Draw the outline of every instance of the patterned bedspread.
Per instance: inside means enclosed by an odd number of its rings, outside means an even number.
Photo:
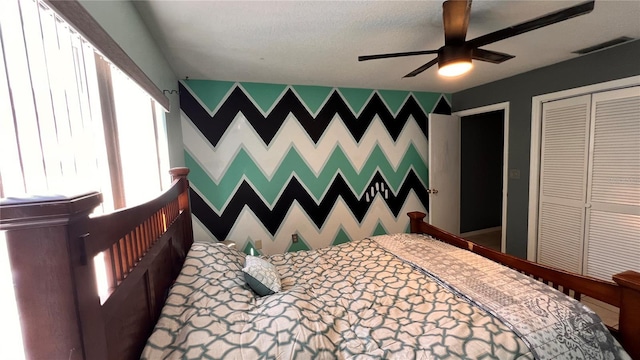
[[[596,314],[581,303],[548,286],[527,276],[491,261],[471,252],[436,241],[422,235],[401,234],[376,237],[378,243],[401,258],[420,267],[446,287],[475,303],[480,305],[483,309],[503,320],[507,325],[522,337],[537,358],[542,359],[610,359],[629,358]]]
[[[260,298],[246,286],[242,271],[245,254],[220,244],[194,243],[180,275],[172,288],[157,325],[142,354],[143,359],[362,359],[366,358],[403,359],[479,358],[494,359],[531,359],[536,356],[516,332],[497,317],[480,308],[477,302],[458,295],[455,288],[442,285],[441,280],[418,266],[419,261],[402,260],[402,250],[398,256],[382,246],[389,235],[347,243],[324,249],[276,255],[267,258],[276,267],[281,277],[282,292]],[[413,240],[425,242],[425,238],[417,236]],[[625,355],[609,353],[615,357]]]

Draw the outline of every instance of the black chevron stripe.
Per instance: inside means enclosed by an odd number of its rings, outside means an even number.
[[[391,114],[379,95],[375,93],[363,109],[360,115],[356,117],[339,94],[334,90],[325,104],[315,117],[309,112],[292,90],[288,89],[269,114],[265,118],[240,87],[236,86],[229,96],[212,117],[198,102],[196,98],[180,83],[180,107],[212,145],[216,146],[222,136],[238,113],[242,112],[246,118],[266,144],[269,144],[290,112],[297,119],[313,141],[317,143],[331,120],[338,114],[356,141],[359,141],[377,114],[395,141],[411,115],[423,131],[427,136],[427,117],[414,98],[410,96],[395,117]],[[435,108],[441,113],[450,113],[450,108],[447,102],[442,98]]]
[[[296,201],[314,223],[321,228],[338,198],[342,198],[357,220],[361,222],[370,208],[371,203],[367,201],[366,193],[359,199],[355,195],[339,173],[318,205],[295,177],[291,178],[272,210],[267,206],[249,184],[243,181],[221,215],[219,215],[192,189],[190,193],[192,212],[219,241],[226,238],[242,210],[245,206],[249,207],[269,232],[273,235],[277,232],[294,201]],[[388,198],[384,200],[392,213],[397,217],[411,190],[415,192],[427,210],[428,208],[428,195],[425,187],[414,172],[410,170],[397,195],[393,196],[392,191],[388,191]],[[389,188],[385,180],[380,174],[376,173],[369,184],[368,191],[371,199],[371,188],[376,193]]]
[[[436,114],[451,115],[451,108],[449,104],[444,98],[445,97],[441,97],[438,102],[434,109],[431,111]]]

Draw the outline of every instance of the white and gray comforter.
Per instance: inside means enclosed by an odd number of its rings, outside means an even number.
[[[245,254],[220,244],[194,243],[180,275],[172,288],[157,325],[142,354],[143,359],[442,359],[525,359],[542,358],[610,359],[628,358],[595,314],[575,301],[548,287],[540,287],[510,273],[519,273],[492,267],[493,263],[467,251],[457,249],[420,235],[395,234],[360,240],[329,248],[269,256],[268,260],[275,265],[281,277],[282,292],[259,298],[246,285],[242,275]],[[505,276],[514,278],[505,285]]]

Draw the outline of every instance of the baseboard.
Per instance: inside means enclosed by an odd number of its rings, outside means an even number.
[[[501,231],[502,227],[500,226],[496,226],[498,227],[495,227],[483,229],[467,232],[460,234],[460,237],[464,237],[462,238],[479,235],[492,232]]]

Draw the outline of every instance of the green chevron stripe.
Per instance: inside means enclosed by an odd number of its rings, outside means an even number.
[[[332,245],[337,245],[345,243],[352,241],[352,240],[346,232],[345,232],[341,227],[332,243]]]
[[[235,84],[234,82],[203,80],[184,80],[183,82],[194,92],[197,98],[207,107],[209,111],[214,111],[225,98],[229,91]]]
[[[388,107],[392,114],[397,114],[400,108],[405,101],[410,92],[406,91],[386,90],[378,90],[378,92]]]
[[[320,107],[332,92],[334,88],[328,87],[316,86],[312,86],[294,85],[293,88],[298,95],[301,100],[309,109],[313,114],[316,114]]]
[[[260,168],[244,149],[240,149],[218,184],[211,179],[193,156],[185,149],[185,165],[191,169],[190,180],[216,209],[220,209],[232,194],[244,175],[253,186],[264,198],[266,202],[273,204],[277,199],[278,194],[287,183],[290,177],[295,173],[300,181],[316,199],[320,200],[323,193],[331,183],[336,173],[340,171],[353,189],[356,194],[362,194],[374,173],[379,170],[386,179],[393,191],[398,191],[409,169],[413,168],[424,184],[428,185],[428,169],[414,145],[411,143],[398,167],[395,171],[381,149],[377,144],[359,173],[353,167],[348,158],[340,147],[336,147],[317,177],[294,147],[290,148],[270,180],[266,177]]]
[[[241,84],[251,99],[261,108],[263,112],[267,112],[273,106],[275,102],[285,90],[288,86],[284,85],[276,84],[256,83],[242,82]]]
[[[252,255],[257,256],[262,254],[254,245],[252,242],[248,241],[244,249],[243,250],[244,253],[248,255]],[[253,249],[253,253],[252,251]]]
[[[414,97],[422,107],[425,113],[429,113],[433,110],[437,103],[440,98],[441,94],[436,93],[420,92],[413,92]]]
[[[378,223],[374,230],[371,236],[382,235],[389,233],[387,231],[382,224],[383,223],[378,222]]]
[[[298,235],[298,242],[296,243],[292,243],[290,247],[287,250],[287,252],[306,251],[311,249],[308,245],[300,235]]]
[[[228,93],[237,83],[227,81],[190,79],[183,81],[194,93],[199,100],[207,107],[209,111],[214,111],[223,101]],[[392,113],[396,114],[409,95],[413,96],[427,113],[431,111],[442,94],[427,92],[412,92],[392,90],[377,90]],[[248,94],[264,112],[268,111],[286,88],[286,85],[278,84],[256,83],[242,82],[241,85]],[[292,85],[300,100],[315,114],[321,106],[335,88],[320,86]],[[371,89],[348,88],[338,88],[339,91],[356,114],[360,112],[373,92]],[[451,94],[443,94],[450,104],[451,102]]]
[[[343,88],[338,89],[342,95],[346,102],[350,105],[352,110],[354,114],[359,114],[362,109],[373,92],[373,90],[369,89]]]

